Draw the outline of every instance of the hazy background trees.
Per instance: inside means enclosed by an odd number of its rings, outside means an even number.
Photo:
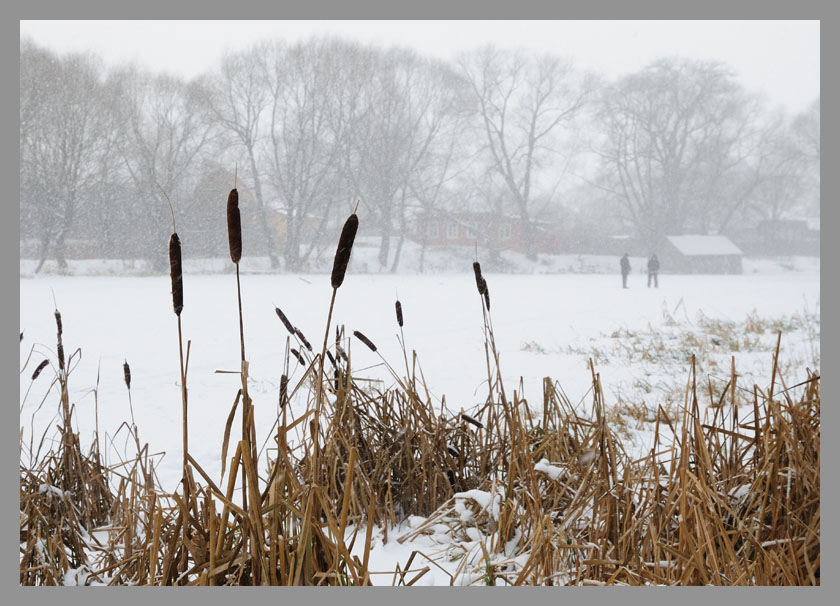
[[[278,40],[225,56],[214,70],[189,82],[129,66],[107,70],[95,56],[53,54],[24,39],[20,45],[20,254],[65,265],[69,241],[77,256],[149,260],[162,269],[171,219],[166,195],[172,200],[179,231],[194,237],[193,255],[218,256],[225,251],[213,243],[224,238],[224,195],[235,182],[241,188],[244,220],[256,253],[268,257],[272,269],[305,270],[333,244],[345,216],[359,200],[369,236],[375,236],[380,268],[397,272],[405,239],[412,238],[424,249],[428,240],[421,217],[434,216],[459,221],[463,210],[518,217],[528,258],[536,259],[535,230],[538,224],[563,232],[568,253],[584,240],[622,232],[655,246],[664,236],[681,233],[727,233],[762,220],[819,216],[820,98],[797,115],[770,107],[744,88],[726,64],[667,57],[608,82],[579,71],[564,57],[530,55],[488,46],[444,63],[405,49],[384,49],[333,38],[314,38],[291,45]],[[497,236],[473,229],[476,242],[498,258]]]

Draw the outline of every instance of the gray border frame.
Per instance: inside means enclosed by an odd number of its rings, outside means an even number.
[[[150,2],[123,4],[105,0],[77,0],[73,2],[30,2],[26,6],[10,5],[3,8],[3,29],[19,28],[19,19],[56,18],[143,18],[188,19],[196,18],[371,19],[478,19],[540,18],[545,19],[758,19],[818,19],[827,13],[827,3],[808,0],[792,2],[754,0],[680,3],[666,0],[647,0],[634,2],[594,0],[565,4],[523,0],[514,3],[497,0],[400,4],[383,0],[283,2],[240,0],[235,3],[218,1]],[[722,597],[766,601],[817,600],[828,597],[837,582],[829,573],[821,588],[675,589],[588,589],[566,588],[561,596],[552,588],[516,589],[460,589],[456,596],[446,595],[450,600],[487,601],[578,599],[645,603],[678,600],[705,601]],[[4,571],[9,585],[15,588],[8,597],[16,602],[58,598],[86,604],[117,599],[146,604],[152,591],[162,591],[168,599],[184,600],[184,595],[172,596],[179,589],[126,588],[85,590],[19,588],[14,560],[11,518],[17,496],[10,490],[4,492],[2,535]],[[282,594],[272,594],[273,589],[246,589],[220,588],[216,591],[197,589],[189,592],[187,600],[226,604],[247,594],[247,599],[336,600],[364,603],[393,601],[394,589],[284,589]],[[13,108],[20,103],[13,86],[6,86],[3,92],[3,139],[6,148],[2,167],[6,182],[17,183],[13,130]],[[0,240],[0,264],[11,274],[14,257],[11,251],[16,224],[12,208],[4,208],[3,236]],[[822,557],[829,570],[836,569],[836,522],[830,514],[822,531],[828,530],[829,540],[823,544]],[[18,423],[7,422],[5,445],[8,450],[3,475],[13,473],[11,463],[16,460]],[[402,589],[398,600],[421,603],[445,592],[447,588]],[[15,38],[10,32],[2,39],[8,47],[2,55],[3,74],[8,83],[16,71],[12,44]],[[837,504],[836,480],[832,474],[822,496],[830,513]],[[837,443],[828,439],[824,444],[829,461],[837,459]],[[836,408],[829,405],[824,412],[829,427],[836,426]],[[829,203],[826,225],[836,226],[836,208]],[[837,242],[826,240],[828,259],[837,254]],[[835,348],[830,346],[821,352],[832,364],[835,360]],[[836,300],[837,285],[831,283],[829,301]],[[829,334],[835,334],[834,320],[829,316]],[[1,367],[11,376],[13,364],[5,363]],[[16,305],[7,294],[3,307]],[[7,324],[14,313],[8,310],[3,316]],[[8,404],[3,415],[15,415]],[[829,35],[827,56],[834,44]],[[834,389],[829,382],[829,403]]]

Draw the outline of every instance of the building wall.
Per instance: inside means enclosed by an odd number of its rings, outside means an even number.
[[[520,219],[513,217],[496,217],[488,214],[460,214],[457,220],[440,217],[420,217],[416,224],[416,231],[412,239],[423,241],[424,232],[427,246],[466,246],[493,239],[497,249],[524,252],[525,242]],[[559,236],[540,226],[534,226],[534,245],[537,252],[558,252],[560,240]]]

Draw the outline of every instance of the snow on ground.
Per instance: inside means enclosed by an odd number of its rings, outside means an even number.
[[[698,354],[698,385],[708,380],[718,386],[728,380],[731,356],[735,355],[740,385],[768,385],[777,328],[783,328],[782,361],[790,384],[804,378],[805,368],[819,368],[819,259],[745,260],[741,276],[660,275],[660,289],[646,289],[644,276],[635,273],[624,291],[612,257],[544,257],[537,265],[507,254],[508,270],[525,268],[526,274],[484,272],[490,289],[492,320],[508,395],[522,380],[525,396],[540,410],[543,377],[551,376],[582,412],[591,407],[589,359],[594,360],[609,405],[643,407],[674,400],[681,404],[692,352]],[[83,444],[91,443],[97,410],[100,435],[111,443],[106,452],[110,464],[130,455],[132,445],[122,424],[132,417],[121,364],[131,364],[132,407],[140,437],[160,459],[157,468],[162,487],[174,490],[180,477],[181,417],[177,328],[167,275],[114,276],[122,262],[70,262],[76,277],[48,272],[32,276],[33,263],[21,260],[20,287],[21,368],[20,391],[23,440],[54,434],[59,395],[49,368],[33,383],[30,378],[35,366],[46,357],[55,365],[55,305],[62,313],[66,355],[73,353],[70,391]],[[406,348],[415,350],[437,405],[445,393],[448,415],[474,406],[486,398],[486,367],[481,307],[472,272],[446,270],[430,275],[360,274],[368,252],[361,248],[335,302],[334,323],[365,333],[397,372],[404,366],[394,309],[396,297],[402,302]],[[240,356],[235,278],[226,262],[185,263],[183,337],[191,341],[188,381],[191,454],[213,478],[219,478],[224,425],[239,386],[237,375],[215,371],[238,371]],[[277,305],[317,349],[322,341],[331,290],[327,273],[298,275],[268,273],[264,260],[244,260],[241,268],[246,342],[259,443],[273,434],[287,332],[273,310]],[[392,585],[396,563],[403,567],[415,553],[405,583],[428,565],[417,585],[481,584],[484,536],[468,522],[474,510],[495,511],[496,496],[472,490],[454,499],[447,519],[432,520],[412,517],[391,528],[374,528],[370,564],[375,584]],[[380,358],[353,339],[350,343],[355,375],[380,379],[382,388],[393,384]],[[627,422],[625,436],[638,455],[644,454],[651,434],[642,413]],[[491,556],[502,566],[524,556],[502,551]],[[555,467],[543,460],[537,466],[550,478]],[[303,371],[291,361],[292,385]],[[364,535],[362,528],[353,550],[360,551]],[[451,268],[441,256],[440,268]]]
[[[591,404],[589,358],[594,359],[609,403],[623,401],[655,403],[685,386],[692,352],[709,356],[698,360],[700,376],[728,377],[730,356],[735,355],[741,384],[768,383],[776,337],[769,324],[762,334],[744,332],[750,318],[780,319],[800,315],[800,323],[788,321],[782,341],[782,361],[789,360],[800,371],[789,380],[802,380],[805,367],[818,368],[820,283],[818,270],[765,271],[737,276],[661,276],[660,289],[645,289],[642,277],[631,277],[630,288],[622,291],[618,275],[591,274],[517,275],[487,273],[495,337],[508,392],[518,388],[521,375],[526,395],[540,408],[543,376],[558,381],[571,402],[587,410]],[[40,406],[53,375],[47,369],[33,385],[29,379],[35,366],[55,349],[54,303],[62,313],[66,354],[81,349],[69,381],[83,442],[94,435],[97,398],[100,436],[113,438],[121,423],[131,418],[122,367],[124,359],[131,365],[133,414],[142,440],[150,442],[150,452],[167,452],[157,469],[165,487],[173,487],[179,478],[181,417],[177,329],[168,276],[126,277],[40,275],[20,280],[21,366],[35,345],[29,365],[20,375],[21,423],[26,441],[34,431],[37,440],[58,411],[56,386]],[[404,367],[393,306],[398,295],[403,307],[406,348],[417,350],[422,370],[437,402],[445,393],[448,410],[469,409],[484,400],[487,376],[480,302],[471,273],[443,275],[348,275],[338,294],[333,322],[367,334],[395,370]],[[212,477],[219,477],[223,428],[238,389],[238,376],[215,371],[238,371],[240,357],[235,276],[186,273],[183,319],[183,339],[191,341],[188,380],[192,454]],[[276,304],[315,346],[322,342],[331,289],[327,275],[245,274],[242,279],[246,349],[260,442],[269,435],[276,416],[286,331],[273,310]],[[384,379],[383,387],[392,384],[380,358],[353,339],[351,343],[355,375]],[[125,448],[127,433],[122,429],[114,445],[119,451]],[[292,380],[299,378],[303,370],[292,360]],[[650,351],[652,342],[665,348],[660,356]],[[756,352],[732,351],[752,344]]]

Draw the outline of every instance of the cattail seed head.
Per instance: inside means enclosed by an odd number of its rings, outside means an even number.
[[[489,288],[486,283],[487,282],[483,281],[484,288],[484,292],[483,295],[487,310],[489,311],[490,309],[490,305]]]
[[[183,308],[182,260],[181,253],[181,245],[180,240],[176,232],[173,232],[170,238],[169,245],[169,250],[170,272],[172,291],[174,313],[179,317]]]
[[[376,347],[365,335],[358,331],[354,331],[353,334],[373,352],[377,351]]]
[[[62,328],[62,321],[61,314],[56,308],[55,312],[55,316],[57,327],[57,332],[59,337],[61,336],[63,331]]]
[[[477,261],[473,263],[473,267],[475,275],[476,282],[479,294],[483,295],[486,287],[486,283],[482,275],[480,264]]]
[[[131,375],[130,367],[127,361],[124,361],[123,369],[124,371],[124,378],[126,386],[130,391]]]
[[[279,398],[279,404],[281,409],[283,409],[287,403],[288,397],[287,393],[288,387],[288,378],[286,374],[282,374],[281,376]]]
[[[403,315],[401,303],[398,299],[395,304],[396,314],[397,320],[399,327],[403,328]]]
[[[238,190],[235,188],[230,191],[227,203],[227,220],[229,241],[230,253],[232,261],[236,264],[240,262],[242,251],[242,238],[240,212],[238,204]]]
[[[65,366],[64,350],[63,345],[59,340],[57,347],[57,353],[59,365],[59,370],[64,370]]]
[[[303,344],[310,352],[313,351],[311,345],[300,330],[296,327],[295,326],[294,333],[299,339],[300,339]]]
[[[20,332],[20,342],[22,342],[24,336],[24,332],[22,332],[24,331]]]
[[[48,363],[48,359],[44,359],[36,368],[32,375],[31,379],[34,381],[41,374],[42,370],[46,367]]]
[[[354,212],[346,221],[342,230],[334,260],[334,264],[331,277],[331,284],[334,289],[339,288],[343,282],[350,258],[353,244],[355,238],[359,223],[357,215]]]
[[[333,367],[337,367],[336,361],[334,357],[331,352],[328,349],[326,352],[327,356],[331,363]]]
[[[288,319],[282,311],[277,307],[275,307],[275,311],[277,315],[286,328],[291,334],[295,334],[295,328]]]
[[[299,362],[300,364],[305,366],[306,365],[306,361],[305,360],[298,350],[291,348],[290,350],[291,352]]]

